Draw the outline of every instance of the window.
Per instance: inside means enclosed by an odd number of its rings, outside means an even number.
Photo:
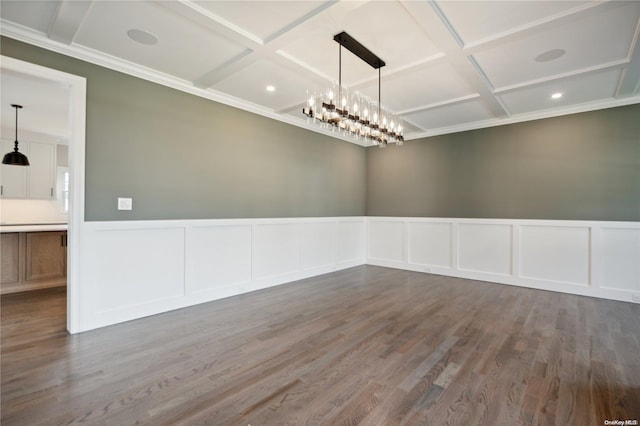
[[[57,170],[57,198],[59,202],[60,210],[63,212],[69,212],[69,174],[68,167],[58,167]]]

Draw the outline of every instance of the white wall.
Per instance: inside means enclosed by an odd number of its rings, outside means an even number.
[[[67,223],[68,219],[67,213],[61,211],[60,204],[57,200],[37,200],[15,199],[2,199],[0,202],[0,223],[5,224],[45,223]]]
[[[367,264],[508,284],[623,301],[640,301],[640,222],[608,222],[484,219],[367,217]]]
[[[78,283],[80,317],[73,332],[82,331],[251,291],[362,264],[365,260],[365,219],[361,217],[339,217],[332,218],[247,219],[110,222],[86,222],[82,224],[80,275]]]

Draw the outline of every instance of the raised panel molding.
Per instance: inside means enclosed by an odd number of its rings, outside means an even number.
[[[95,246],[89,255],[93,269],[95,290],[94,294],[97,312],[105,312],[129,308],[152,301],[184,296],[184,228],[157,228],[152,229],[101,230],[95,233],[94,238]]]
[[[328,222],[314,222],[310,223],[302,223],[300,231],[300,268],[305,271],[321,267],[327,267],[335,262],[334,242],[335,236],[335,224]]]
[[[409,252],[409,263],[432,267],[451,268],[453,259],[452,255],[453,241],[453,225],[449,223],[417,222],[408,222]]]
[[[397,262],[405,262],[405,238],[404,231],[405,225],[403,222],[382,220],[370,220],[368,223],[368,257],[386,261]]]
[[[188,230],[186,248],[186,290],[188,294],[206,291],[214,291],[222,287],[251,282],[251,225],[230,225],[226,226],[195,226]]]
[[[458,261],[459,269],[474,272],[503,275],[510,275],[512,271],[512,225],[506,224],[462,223],[458,225]]]
[[[83,297],[78,332],[210,301],[362,264],[376,265],[624,301],[631,301],[640,294],[640,223],[489,219],[348,217],[341,218],[228,219],[210,220],[108,222],[85,222],[81,224],[82,261],[79,266]]]
[[[576,285],[590,285],[590,229],[585,227],[541,226],[528,225],[520,227],[520,259],[521,277],[532,279],[565,283]]]
[[[274,224],[264,224],[254,225],[253,238],[253,275],[254,279],[268,278],[281,275],[290,274],[297,271],[299,266],[299,224],[283,223],[276,223]]]
[[[542,220],[391,217],[367,218],[367,264],[417,271],[574,294],[631,302],[640,300],[640,222],[564,221]],[[401,248],[406,241],[407,259],[401,258]]]
[[[336,265],[353,263],[364,264],[365,252],[365,238],[366,234],[365,227],[365,219],[354,221],[336,221],[335,241]]]
[[[83,259],[81,269],[83,300],[78,332],[210,301],[337,270],[365,264],[365,219],[361,217],[341,217],[336,218],[231,219],[205,220],[94,222],[83,222]]]
[[[620,228],[602,228],[602,287],[605,288],[628,291],[640,294],[640,229]]]

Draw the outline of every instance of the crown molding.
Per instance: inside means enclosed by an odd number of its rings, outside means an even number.
[[[603,101],[585,103],[566,107],[551,109],[529,113],[513,115],[509,117],[492,119],[469,123],[463,125],[443,127],[419,133],[414,133],[409,137],[405,137],[405,140],[411,140],[451,133],[456,133],[465,131],[498,126],[549,118],[616,107],[640,103],[640,95],[617,99],[610,99]]]
[[[199,88],[190,81],[185,80],[127,61],[84,47],[64,44],[50,39],[44,34],[35,32],[6,20],[2,19],[0,23],[0,35],[4,36],[54,52],[113,70],[210,100],[301,128],[362,146],[367,146],[367,144],[349,137],[346,137],[308,123],[303,118],[297,119],[288,115],[279,114],[272,110],[256,104],[210,89]]]

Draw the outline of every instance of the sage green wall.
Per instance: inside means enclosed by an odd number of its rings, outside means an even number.
[[[401,148],[364,148],[210,101],[7,38],[1,38],[1,54],[87,77],[86,198],[86,219],[91,221],[110,220],[323,216],[359,215],[609,220],[640,221],[640,104],[410,141]],[[133,212],[116,211],[117,196],[134,198]]]
[[[365,214],[366,153],[364,148],[204,99],[7,38],[1,38],[1,53],[5,55],[87,78],[86,191],[86,221],[261,217],[360,216]],[[116,197],[133,197],[132,212],[116,210]]]
[[[640,221],[640,104],[439,136],[410,141],[402,147],[392,146],[384,150],[371,148],[367,150],[367,215],[376,216],[551,219],[584,220]]]

